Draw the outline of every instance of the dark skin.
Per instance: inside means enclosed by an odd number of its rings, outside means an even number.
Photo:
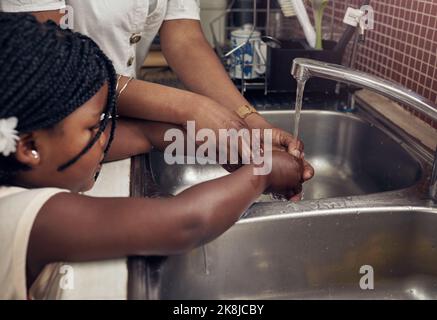
[[[29,241],[27,261],[28,271],[28,285],[32,282],[46,264],[58,261],[86,261],[122,257],[135,254],[166,255],[184,252],[214,239],[234,224],[245,210],[266,190],[289,193],[301,184],[303,171],[302,160],[294,157],[285,152],[273,152],[273,170],[269,175],[261,176],[254,175],[254,165],[246,165],[226,177],[200,184],[186,190],[175,197],[158,199],[138,198],[99,198],[84,196],[76,193],[88,190],[93,186],[95,174],[98,170],[108,138],[106,134],[81,158],[65,171],[57,172],[58,167],[79,153],[94,135],[107,99],[106,84],[94,97],[53,128],[35,131],[21,136],[16,153],[17,160],[31,167],[31,171],[22,171],[17,177],[15,185],[31,188],[56,187],[70,189],[73,193],[60,193],[49,199],[39,212],[33,226]],[[174,125],[154,122],[140,122],[136,120],[121,121],[109,155],[109,159],[118,159],[148,150],[153,144],[160,148],[166,145],[162,139],[164,130]],[[136,138],[132,148],[123,147],[127,138]],[[143,133],[146,128],[151,132],[145,137]]]
[[[53,129],[36,131],[22,136],[16,152],[17,159],[31,167],[31,171],[23,172],[18,176],[16,184],[25,187],[61,187],[75,192],[58,194],[49,200],[40,211],[34,224],[29,242],[28,259],[28,284],[32,282],[46,264],[57,261],[83,261],[122,257],[133,254],[156,254],[165,255],[183,252],[213,239],[233,225],[253,201],[265,190],[285,193],[290,197],[303,181],[313,177],[313,170],[307,163],[284,152],[275,152],[273,156],[273,172],[267,176],[254,176],[254,165],[247,165],[226,177],[195,186],[170,199],[93,198],[75,194],[92,188],[94,176],[99,167],[107,140],[107,134],[102,136],[98,143],[75,164],[63,172],[57,172],[57,168],[78,154],[96,131],[107,93],[106,85],[98,94]],[[166,146],[162,138],[166,128],[184,125],[187,120],[196,120],[197,130],[204,128],[220,129],[249,127],[233,111],[224,107],[213,99],[197,94],[134,80],[119,100],[118,108],[121,116],[148,120],[122,119],[118,124],[116,137],[106,160],[118,160],[149,151],[152,145],[162,148]],[[278,131],[273,136],[278,149],[286,149],[292,145],[294,149],[303,152],[303,145],[288,135],[283,135]],[[41,21],[54,18],[51,12],[37,13]],[[32,154],[32,150],[39,152],[37,158]],[[251,115],[251,120],[259,116]],[[122,79],[121,87],[126,79]]]
[[[224,107],[215,101],[207,97],[201,95],[138,80],[133,80],[129,85],[120,98],[118,104],[118,108],[119,114],[125,117],[170,123],[184,128],[187,121],[193,120],[196,124],[196,131],[206,128],[214,130],[218,138],[220,129],[234,129],[239,130],[245,128],[251,130],[245,121],[238,117],[236,113]],[[290,134],[267,127],[264,129],[271,129],[273,135],[272,139],[273,146],[273,150],[280,151],[284,151],[296,155],[303,160],[303,181],[310,180],[314,175],[314,170],[310,164],[304,159],[304,146],[302,142],[293,138]],[[120,88],[128,80],[124,76],[120,81]],[[291,200],[296,201],[300,199],[301,195],[296,195]],[[242,148],[240,143],[239,153],[242,154]],[[201,144],[202,141],[195,141]],[[257,116],[252,114],[250,117]]]
[[[169,123],[179,126],[184,126],[188,120],[196,120],[196,131],[205,128],[213,129],[217,133],[219,129],[271,129],[273,136],[273,149],[288,152],[303,159],[304,163],[304,181],[310,180],[314,175],[314,170],[310,164],[304,160],[304,144],[287,132],[273,126],[258,114],[252,114],[242,121],[234,111],[240,106],[249,103],[236,88],[225,71],[216,55],[206,40],[201,28],[199,21],[186,19],[164,21],[160,30],[161,44],[163,52],[169,64],[184,84],[191,92],[176,89],[139,80],[132,81],[118,103],[118,111],[121,116],[132,118]],[[41,22],[52,20],[59,23],[63,15],[57,10],[49,11],[31,12]],[[120,86],[121,88],[128,78],[122,78]]]

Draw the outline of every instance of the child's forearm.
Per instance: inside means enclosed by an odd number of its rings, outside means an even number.
[[[165,132],[170,129],[178,129],[182,130],[182,127],[171,124],[134,119],[121,118],[118,122],[115,136],[108,153],[105,158],[105,162],[120,160],[129,158],[136,155],[147,153],[154,147],[162,151],[172,142],[170,141],[166,142],[164,139]],[[110,128],[107,128],[107,134],[109,135]]]
[[[194,186],[186,190],[171,200],[177,208],[184,208],[185,214],[190,215],[197,215],[200,219],[202,227],[198,230],[203,234],[197,236],[198,244],[210,241],[222,233],[236,222],[241,215],[265,190],[268,186],[269,182],[268,180],[269,176],[254,175],[254,165],[246,165],[230,175]],[[179,127],[166,123],[154,122],[144,122],[147,137],[152,144],[160,150],[164,152],[166,146],[172,142],[164,142],[164,135],[167,130]]]
[[[190,188],[186,190],[174,198],[172,200],[177,207],[186,208],[186,214],[194,214],[198,215],[201,222],[200,234],[197,235],[198,241],[195,246],[212,240],[221,234],[235,223],[249,206],[269,187],[269,176],[254,175],[254,165],[246,165],[230,175],[203,183]]]
[[[188,221],[197,221],[197,227],[192,229],[188,246],[195,246],[215,238],[236,222],[249,205],[258,198],[267,187],[268,183],[268,177],[254,175],[254,165],[246,165],[230,175],[194,186],[186,190],[174,198],[165,200],[168,214],[175,210],[184,211],[180,214],[193,217]],[[121,129],[116,136],[114,143],[120,142],[122,146],[129,146],[141,145],[140,141],[136,144],[135,140],[141,140],[141,135],[144,134],[144,139],[163,152],[166,146],[172,142],[164,142],[164,134],[168,129],[181,128],[171,124],[158,122],[131,120],[124,120],[119,127]],[[183,250],[190,249],[184,246]],[[138,132],[134,136],[132,132]]]

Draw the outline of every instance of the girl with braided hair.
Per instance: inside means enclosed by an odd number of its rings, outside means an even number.
[[[136,77],[151,46],[154,38],[159,32],[160,46],[167,62],[189,92],[140,81],[134,80],[120,99],[118,106],[119,114],[127,117],[168,122],[178,125],[185,124],[187,120],[196,120],[196,129],[208,128],[216,131],[220,129],[271,129],[273,148],[287,151],[298,157],[304,157],[302,143],[288,132],[271,124],[252,108],[249,102],[234,85],[223,66],[203,34],[200,22],[199,0],[115,0],[95,1],[73,0],[0,0],[0,11],[11,12],[31,12],[42,22],[50,20],[93,38],[112,61],[117,72],[124,76]],[[305,170],[304,175],[306,181],[314,175],[312,167],[304,160]],[[125,83],[128,78],[123,78],[121,82]]]
[[[118,159],[145,151],[152,145],[160,146],[163,142],[163,132],[172,125],[163,123],[118,119],[116,113],[117,80],[112,63],[89,37],[61,29],[51,22],[40,24],[32,15],[24,14],[0,13],[0,256],[0,298],[24,299],[38,275],[48,264],[60,261],[77,262],[122,257],[134,254],[165,255],[183,252],[214,239],[234,224],[249,205],[264,191],[289,192],[302,183],[303,167],[302,159],[296,158],[285,152],[273,152],[273,169],[269,175],[254,175],[255,164],[245,165],[228,176],[197,185],[171,198],[96,198],[79,194],[92,187],[104,159]],[[133,147],[126,147],[126,138],[142,142]]]

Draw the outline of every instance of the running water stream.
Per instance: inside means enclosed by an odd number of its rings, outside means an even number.
[[[295,109],[294,128],[294,132],[293,134],[295,139],[298,139],[299,135],[299,128],[301,111],[303,102],[303,98],[306,81],[307,80],[297,80],[297,87],[296,98]]]
[[[296,98],[295,109],[294,124],[294,128],[293,135],[295,139],[299,139],[299,128],[301,111],[303,103],[303,98],[306,81],[307,80],[297,80],[297,87]],[[267,201],[271,200],[278,201],[276,200],[285,201],[289,201],[289,199],[284,198],[284,196],[277,194],[271,193]],[[303,196],[304,194],[302,190],[301,200],[303,200]]]
[[[294,130],[293,134],[295,139],[298,140],[299,138],[299,133],[300,119],[303,102],[303,98],[306,81],[307,80],[302,80],[298,79],[297,82],[297,89],[296,96],[295,111],[294,126]],[[301,200],[305,199],[304,198],[304,191],[302,190],[301,196]]]

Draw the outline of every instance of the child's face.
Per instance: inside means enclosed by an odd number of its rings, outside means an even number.
[[[108,132],[110,125],[88,152],[81,157],[78,161],[64,170],[59,172],[57,169],[79,154],[87,145],[99,130],[101,115],[106,106],[109,85],[105,84],[96,95],[57,125],[52,129],[47,129],[36,131],[32,133],[35,147],[39,155],[39,162],[35,165],[31,165],[32,170],[20,172],[19,179],[32,187],[55,187],[68,189],[74,192],[79,192],[89,190],[94,184],[94,178],[96,174],[101,168],[101,164],[104,155],[104,151],[108,141]]]

